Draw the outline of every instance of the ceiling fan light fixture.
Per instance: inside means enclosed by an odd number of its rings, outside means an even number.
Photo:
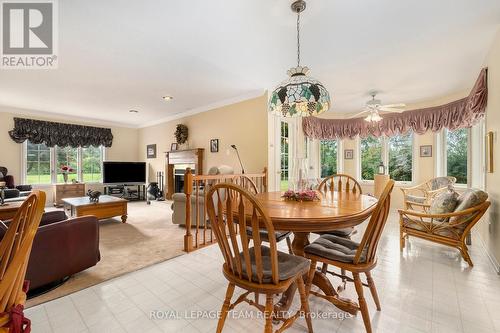
[[[365,121],[372,122],[378,122],[382,120],[382,117],[376,112],[372,112],[374,113],[370,113],[365,119]]]

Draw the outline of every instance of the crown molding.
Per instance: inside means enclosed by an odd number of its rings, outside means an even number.
[[[214,109],[223,107],[241,102],[259,97],[260,97],[266,93],[266,89],[259,89],[231,98],[212,103],[204,106],[198,107],[181,112],[174,115],[147,122],[138,126],[139,128],[143,128],[152,126],[168,122],[185,117],[190,116],[209,111]]]

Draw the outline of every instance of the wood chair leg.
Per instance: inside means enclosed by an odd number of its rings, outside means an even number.
[[[404,234],[401,228],[400,229],[400,252],[401,250],[402,252],[405,247],[405,241]]]
[[[368,284],[373,298],[376,305],[377,311],[381,311],[381,307],[378,295],[374,281],[371,275],[371,272],[367,271],[369,272],[365,272],[367,279]]]
[[[273,294],[267,294],[266,297],[265,314],[264,312],[265,320],[265,328],[264,332],[267,333],[272,333],[273,330],[272,325],[273,302]]]
[[[468,249],[466,245],[464,244],[463,243],[461,248],[459,248],[459,249],[462,256],[464,260],[468,263],[470,267],[473,267],[473,263],[468,252]]]
[[[225,298],[221,311],[220,317],[218,323],[216,333],[221,333],[224,326],[225,321],[227,317],[228,312],[230,305],[231,299],[233,295],[235,287],[235,285],[231,283],[229,283],[227,289]]]
[[[323,274],[326,274],[327,272],[328,265],[329,264],[323,263],[321,271]]]
[[[362,316],[365,327],[367,333],[372,333],[372,331],[369,313],[366,301],[364,297],[362,281],[361,281],[359,273],[353,273],[355,288],[358,295],[358,300],[359,306]]]
[[[287,236],[286,238],[286,242],[288,247],[289,254],[292,254],[293,256],[293,252],[292,243],[290,237],[291,236]]]
[[[313,260],[311,260],[310,269],[308,273],[308,277],[306,283],[306,296],[309,297],[309,295],[312,285],[312,283],[316,269],[316,266],[317,262]]]
[[[309,303],[308,299],[305,285],[302,276],[300,276],[297,281],[298,288],[300,296],[301,302],[301,311],[304,313],[309,333],[313,333],[313,329],[312,324],[310,313]]]
[[[259,304],[259,293],[255,292],[254,295],[254,297],[255,303]]]

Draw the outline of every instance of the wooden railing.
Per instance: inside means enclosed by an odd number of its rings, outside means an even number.
[[[184,179],[184,192],[186,196],[185,221],[186,233],[184,237],[184,251],[189,252],[204,246],[214,243],[216,240],[209,224],[206,206],[206,195],[211,187],[219,183],[234,183],[240,185],[254,193],[267,192],[268,180],[267,168],[264,168],[263,173],[249,174],[206,175],[194,175],[189,167],[186,171]]]

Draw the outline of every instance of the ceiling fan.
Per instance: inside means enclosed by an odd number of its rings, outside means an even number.
[[[356,118],[367,113],[367,117],[363,119],[369,122],[377,122],[383,119],[380,114],[387,113],[399,113],[404,111],[407,105],[402,103],[398,104],[391,104],[383,105],[380,99],[376,99],[377,92],[374,91],[369,93],[372,99],[366,103],[365,110],[348,118]]]

